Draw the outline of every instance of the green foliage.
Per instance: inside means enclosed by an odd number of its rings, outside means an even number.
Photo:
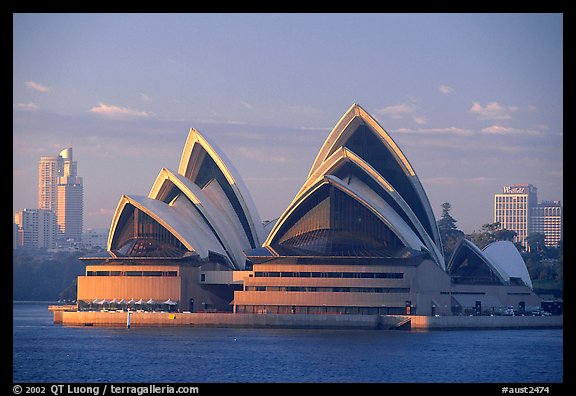
[[[501,226],[499,222],[484,224],[481,231],[475,231],[470,234],[467,234],[466,237],[468,239],[481,249],[483,249],[491,243],[497,241],[512,241],[517,233],[513,231],[505,229],[501,229]]]
[[[529,252],[527,251],[522,253],[523,258],[527,266],[530,276],[533,281],[546,286],[550,289],[563,289],[563,244],[561,240],[559,247],[546,247],[544,244],[544,234],[532,234],[528,236],[527,240],[531,248]]]
[[[447,202],[442,204],[442,216],[437,222],[445,258],[445,261],[448,262],[460,240],[464,237],[464,233],[460,230],[458,230],[456,225],[457,221],[450,215],[451,204]]]
[[[36,249],[18,249],[13,251],[13,300],[30,301],[55,301],[61,298],[68,298],[75,299],[76,293],[69,290],[65,297],[62,293],[76,282],[77,276],[85,274],[85,264],[78,258],[87,252],[63,252],[49,253],[44,250]]]

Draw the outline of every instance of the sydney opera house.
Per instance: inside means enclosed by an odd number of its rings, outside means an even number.
[[[106,254],[99,257],[86,257],[86,274],[78,278],[78,303],[80,309],[89,309],[107,302],[150,306],[167,304],[173,309],[193,312],[232,311],[236,313],[275,314],[298,313],[302,314],[433,315],[454,315],[471,312],[500,312],[508,306],[540,306],[540,298],[533,292],[528,270],[512,242],[496,242],[481,250],[468,240],[463,240],[451,257],[445,257],[436,221],[426,193],[411,164],[389,134],[359,105],[353,104],[338,122],[321,147],[306,180],[289,205],[277,220],[263,225],[250,195],[236,170],[218,147],[193,128],[189,132],[177,171],[161,169],[147,196],[122,195],[113,216]]]

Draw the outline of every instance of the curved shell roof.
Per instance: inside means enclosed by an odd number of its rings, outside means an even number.
[[[236,268],[240,268],[245,260],[243,251],[250,248],[249,243],[243,231],[240,223],[236,217],[232,208],[227,202],[225,194],[221,192],[217,204],[210,200],[206,193],[206,189],[202,189],[188,179],[165,168],[163,168],[159,174],[149,194],[149,198],[162,201],[169,200],[176,193],[184,194],[191,202],[209,227],[226,252],[229,259],[234,264]]]
[[[184,176],[194,182],[198,182],[204,161],[206,156],[209,156],[226,180],[219,180],[219,182],[226,191],[229,200],[231,200],[237,214],[242,223],[252,248],[259,247],[264,233],[260,217],[249,192],[235,168],[223,152],[212,142],[202,135],[196,129],[191,128],[188,135],[183,151],[178,171],[178,173]]]
[[[117,249],[118,234],[122,228],[121,221],[125,221],[130,215],[126,208],[136,207],[166,229],[190,251],[196,252],[203,259],[207,259],[210,253],[215,253],[223,257],[232,268],[242,269],[246,266],[244,252],[260,245],[264,232],[260,218],[249,193],[239,175],[225,155],[195,129],[190,129],[181,158],[178,173],[162,168],[147,197],[135,196],[122,196],[114,214],[108,240],[108,250]]]
[[[171,206],[161,201],[142,196],[131,196],[123,195],[121,198],[114,215],[113,227],[110,231],[108,245],[108,250],[116,249],[114,237],[123,211],[127,209],[131,205],[137,208],[151,217],[165,228],[181,242],[189,251],[193,251],[197,253],[202,257],[207,257],[210,251],[224,256],[226,253],[205,223],[196,212],[187,208],[175,205]]]
[[[339,121],[325,141],[316,158],[306,181],[272,229],[263,245],[269,246],[279,239],[278,234],[287,220],[320,183],[328,182],[333,184],[370,208],[398,237],[407,247],[428,251],[433,259],[441,268],[445,269],[442,247],[436,222],[427,197],[413,168],[397,145],[382,127],[363,109],[358,104],[353,104]],[[343,170],[348,165],[352,165],[355,170],[351,173]]]
[[[483,249],[483,254],[490,259],[493,264],[507,281],[512,277],[520,278],[528,287],[533,288],[530,276],[525,263],[521,255],[515,245],[509,241],[497,241],[490,244]]]
[[[532,283],[525,263],[517,249],[513,243],[508,241],[499,241],[491,243],[482,250],[469,240],[463,239],[457,247],[453,254],[447,267],[448,273],[453,273],[461,265],[466,253],[469,252],[476,256],[482,262],[504,283],[510,283],[510,278],[520,278],[525,285],[532,288]]]

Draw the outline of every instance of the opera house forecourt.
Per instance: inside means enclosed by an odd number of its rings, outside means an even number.
[[[70,311],[54,311],[55,322],[67,325],[157,325],[398,328],[403,327],[479,327],[562,326],[562,317],[502,316],[510,305],[521,312],[524,308],[540,306],[540,298],[533,292],[530,277],[520,254],[511,242],[496,242],[481,250],[468,240],[463,240],[449,259],[444,256],[437,223],[425,191],[413,167],[389,134],[359,105],[353,104],[337,123],[321,147],[306,179],[292,201],[277,220],[263,225],[249,192],[231,163],[216,145],[195,129],[189,131],[177,172],[163,167],[147,196],[122,195],[112,219],[106,254],[98,257],[83,257],[87,264],[85,275],[78,277],[77,307]]]

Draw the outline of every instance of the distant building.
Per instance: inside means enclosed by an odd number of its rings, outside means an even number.
[[[545,246],[550,247],[554,247],[559,246],[559,243],[563,236],[562,207],[560,201],[543,201],[532,210],[532,232],[544,234],[545,238]]]
[[[58,226],[58,238],[64,239],[80,241],[81,239],[83,224],[83,183],[82,178],[77,176],[77,162],[73,160],[72,153],[72,148],[66,148],[60,152],[58,156],[44,156],[40,158],[39,167],[38,209],[48,209],[55,212]]]
[[[99,230],[90,229],[82,234],[82,246],[86,248],[99,248],[106,249],[109,229]]]
[[[517,232],[514,242],[520,243],[523,247],[529,249],[526,239],[530,234],[537,233],[541,233],[545,235],[546,246],[558,246],[559,242],[562,237],[562,212],[560,201],[545,201],[538,205],[537,192],[537,188],[531,184],[516,184],[503,187],[503,193],[495,194],[494,199],[494,222],[500,222],[501,228]]]
[[[526,249],[526,238],[529,234],[529,220],[531,211],[537,206],[537,188],[530,184],[517,184],[510,186],[504,186],[502,194],[495,194],[494,201],[494,222],[499,222],[502,228],[516,232],[517,234],[513,241],[522,244]]]
[[[56,247],[56,242],[57,228],[56,217],[53,211],[45,209],[25,209],[15,213],[14,220],[14,224],[17,225],[15,247],[34,248],[41,248],[52,249]]]

